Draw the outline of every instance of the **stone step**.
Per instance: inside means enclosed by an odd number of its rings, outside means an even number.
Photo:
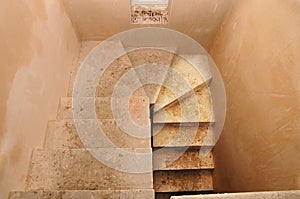
[[[89,151],[83,149],[71,150],[46,150],[38,149],[33,151],[27,179],[27,185],[26,190],[34,190],[38,189],[49,190],[109,190],[136,189],[152,189],[153,187],[152,175],[151,168],[152,162],[151,149],[123,149],[132,152],[131,158],[128,158],[127,153],[116,152],[116,150],[110,149],[89,149]],[[123,172],[110,167],[108,166],[122,167],[131,169],[131,172]],[[151,155],[143,159],[138,155],[141,153],[146,153]],[[99,161],[94,156],[100,157],[106,160],[106,164]],[[146,173],[138,173],[140,168],[145,168]],[[90,152],[94,153],[93,157]]]
[[[154,170],[189,170],[210,169],[214,169],[213,153],[209,153],[207,156],[203,157],[200,156],[200,149],[191,148],[185,149],[187,148],[175,148],[171,147],[173,148],[164,148],[154,149],[153,156],[153,164]]]
[[[77,73],[79,69],[81,64],[82,64],[84,60],[88,55],[101,41],[82,41],[81,43],[80,50],[77,62],[73,64],[72,69],[70,76],[70,78],[68,90],[67,95],[68,97],[72,97],[73,88]]]
[[[113,119],[114,117],[112,109],[112,100],[116,100],[117,102],[121,99],[116,98],[104,97],[95,97],[97,98],[87,97],[74,98],[64,97],[66,98],[61,98],[59,106],[57,115],[57,119],[95,119],[95,112],[98,119]],[[114,114],[120,114],[120,111],[127,110],[129,109],[130,114],[132,119],[138,123],[138,124],[149,125],[149,101],[147,97],[134,97],[130,99],[129,104],[124,105],[122,104],[118,105],[114,110]],[[76,107],[72,107],[72,100],[76,100],[76,102],[81,105]],[[76,118],[73,117],[73,111],[76,116]]]
[[[214,118],[210,92],[208,86],[194,93],[194,95],[190,95],[185,98],[178,101],[170,106],[160,110],[154,113],[153,123],[171,123],[200,122],[209,123],[214,122]],[[194,108],[198,106],[198,109]]]
[[[133,68],[135,68],[135,72],[136,71],[141,83],[142,83],[145,91],[150,100],[149,100],[152,105],[156,102],[161,86],[163,83],[167,74],[169,68],[172,62],[174,54],[161,49],[147,48],[139,48],[141,49],[131,51],[127,53]]]
[[[182,170],[178,171],[155,171],[154,174],[154,188],[155,192],[177,192],[198,191],[209,191],[213,190],[213,186],[212,175],[213,170]]]
[[[127,55],[126,54],[113,61],[103,73],[99,80],[98,85],[96,89],[96,96],[101,97],[111,97],[112,94],[115,86],[121,77],[128,72],[132,70],[133,74],[135,72],[132,67],[131,63]],[[95,46],[101,42],[99,41],[95,41],[93,42],[85,42],[84,46],[81,49],[80,55],[77,66],[76,65],[72,71],[67,97],[72,97],[73,88],[74,84],[76,81],[76,77],[78,70],[83,62],[84,58],[88,55]],[[146,96],[146,92],[142,89],[140,89],[134,93],[135,96]],[[135,74],[136,80],[139,77]]]
[[[142,89],[137,89],[139,90],[134,93],[135,96],[147,96],[147,94],[143,88],[138,75],[134,69],[133,70],[132,64],[127,54],[126,54],[122,56],[113,61],[103,73],[99,80],[98,85],[96,91],[96,96],[99,97],[111,97],[117,84],[121,80],[122,76],[130,74],[131,78],[129,79],[134,79],[138,81],[133,81]],[[125,92],[121,95],[125,95],[128,93],[126,92]],[[122,93],[117,93],[120,94]]]
[[[212,126],[208,123],[201,123],[203,124],[196,123],[174,124],[152,124],[153,134],[153,147],[174,147],[191,146],[195,147],[208,146],[213,146],[215,143],[215,138],[212,130]]]
[[[41,191],[41,190],[22,192],[11,192],[9,196],[9,199],[154,199],[154,190],[152,189],[132,189],[128,190],[86,190],[64,191]]]
[[[48,122],[46,137],[45,139],[44,148],[51,149],[80,149],[85,148],[77,132],[74,120],[70,119],[64,120],[57,120]],[[107,137],[116,147],[121,148],[151,148],[151,137],[150,126],[144,134],[148,138],[139,138],[129,134],[129,133],[125,132],[118,127],[116,123],[113,119],[101,119],[94,122],[98,122]],[[90,140],[91,145],[88,147],[93,148],[101,148],[108,147],[100,140],[96,142],[92,132],[90,130],[90,126],[89,126],[83,130],[85,130],[84,134],[86,138],[85,140]],[[80,120],[76,122],[81,122]]]
[[[138,77],[135,71],[131,66],[131,64],[121,41],[117,39],[115,40],[108,40],[101,42],[101,45],[96,46],[89,54],[79,67],[80,68],[76,74],[75,82],[73,80],[73,87],[72,96],[81,97],[92,97],[97,96],[106,97],[110,97],[113,92],[118,95],[113,97],[115,97],[127,95],[131,96],[131,92],[128,91],[132,88],[133,84],[138,87],[130,91],[134,91],[139,88],[142,87]],[[130,74],[130,79],[127,78],[128,82],[122,83],[120,88],[119,83],[124,76],[128,76]],[[102,83],[106,83],[103,86]]]
[[[171,199],[299,199],[300,197],[300,190],[291,190],[289,191],[277,191],[261,192],[257,192],[231,193],[217,194],[199,195],[179,196],[172,196]]]
[[[161,90],[155,105],[154,110],[156,112],[172,103],[182,96],[186,95],[188,93],[192,90],[198,90],[203,87],[211,81],[211,76],[207,75],[207,71],[202,71],[194,66],[187,60],[177,55],[175,55],[169,71],[164,82],[164,86]],[[205,55],[195,55],[194,57],[196,58],[199,66],[204,66],[200,68],[208,68],[208,57]]]

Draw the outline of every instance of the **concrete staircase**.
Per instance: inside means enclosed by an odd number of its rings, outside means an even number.
[[[214,137],[210,127],[214,124],[214,119],[209,88],[209,84],[212,79],[209,75],[201,73],[194,68],[187,60],[173,53],[157,49],[146,48],[132,51],[118,58],[105,70],[98,83],[95,98],[87,97],[76,98],[80,101],[80,107],[72,107],[72,87],[76,72],[72,76],[68,96],[61,98],[56,120],[49,121],[43,149],[34,149],[32,155],[27,178],[26,191],[11,192],[9,199],[19,199],[40,198],[44,199],[99,198],[143,199],[160,198],[169,198],[173,195],[204,193],[209,193],[213,191],[213,183],[212,179],[214,164],[212,152],[207,152],[204,156],[205,148],[210,149],[214,143]],[[75,123],[99,123],[106,135],[115,146],[124,150],[139,153],[152,153],[152,158],[142,164],[153,165],[154,172],[132,173],[117,170],[106,165],[95,158],[94,154],[109,158],[110,146],[94,137],[84,136],[90,144],[87,149],[82,139],[78,134]],[[111,108],[112,96],[116,85],[122,76],[132,70],[143,86],[135,91],[131,97],[128,107],[132,120],[148,129],[144,133],[148,137],[141,138],[131,136],[117,125]],[[153,70],[146,71],[140,70],[139,66],[144,65],[155,68],[157,64],[168,66],[170,69],[153,72]],[[146,84],[145,73],[148,77],[160,75],[160,82],[156,84]],[[94,44],[83,46],[80,61],[84,58]],[[123,164],[122,154],[119,154],[119,158],[112,160],[116,165]],[[194,57],[203,64],[208,64],[207,57]],[[94,110],[90,110],[88,103],[94,103],[97,120],[93,118]],[[88,125],[84,134],[93,135]],[[195,108],[194,103],[198,103],[199,108]],[[184,80],[177,79],[178,75]],[[138,163],[132,165],[139,167]],[[186,87],[187,82],[191,87]]]

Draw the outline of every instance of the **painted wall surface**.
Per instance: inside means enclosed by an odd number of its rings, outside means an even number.
[[[115,34],[132,28],[147,27],[144,25],[133,25],[130,23],[131,9],[130,0],[101,0],[97,1],[93,0],[64,0],[66,8],[72,20],[77,27],[82,40],[104,40]],[[186,34],[190,36],[196,40],[208,50],[212,43],[215,34],[232,4],[232,0],[169,0],[169,11],[170,15],[169,20],[169,24],[165,25],[147,25],[150,26],[156,26],[168,28],[176,30]]]
[[[0,198],[5,198],[10,190],[20,190],[24,189],[26,175],[32,148],[38,148],[42,146],[45,133],[46,124],[49,119],[53,119],[56,115],[59,97],[66,95],[71,68],[73,63],[78,55],[79,43],[69,18],[64,9],[62,1],[44,0],[4,0],[0,2],[0,36],[1,40],[0,51],[0,165]]]
[[[277,190],[300,189],[300,1],[294,0],[283,1],[279,0],[237,0],[234,4],[232,11],[220,29],[210,53],[218,66],[223,77],[227,94],[228,106],[226,122],[221,136],[214,150],[216,165],[214,178],[216,191],[228,192],[270,190]]]

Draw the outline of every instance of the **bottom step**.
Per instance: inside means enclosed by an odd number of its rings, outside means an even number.
[[[87,191],[83,190],[73,191],[37,191],[17,192],[11,192],[9,196],[9,199],[154,199],[154,190],[150,189],[138,189],[136,190],[103,190],[91,191],[87,190]]]
[[[300,197],[300,190],[293,190],[291,191],[280,191],[260,192],[237,193],[215,194],[207,195],[179,196],[174,196],[170,198],[173,199],[299,199]]]

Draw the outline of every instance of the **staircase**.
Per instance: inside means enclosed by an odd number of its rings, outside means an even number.
[[[193,65],[185,58],[176,54],[162,49],[148,47],[134,50],[125,49],[126,53],[114,60],[103,72],[97,86],[94,98],[87,96],[77,97],[76,99],[80,106],[76,108],[72,97],[73,81],[75,80],[76,72],[72,74],[68,96],[61,98],[56,120],[49,121],[43,149],[34,149],[32,155],[27,178],[26,191],[11,192],[9,198],[14,199],[44,198],[62,199],[81,198],[118,198],[127,199],[138,198],[149,199],[153,198],[164,199],[177,195],[205,194],[213,192],[213,183],[212,178],[214,167],[213,155],[210,151],[215,142],[211,127],[215,123],[209,86],[213,79],[207,72],[197,71]],[[133,137],[123,130],[116,119],[112,107],[113,99],[122,100],[122,96],[127,92],[114,95],[114,90],[122,77],[128,72],[132,73],[142,86],[133,92],[130,98],[128,108],[132,120],[145,129],[143,133],[144,137]],[[92,127],[95,123],[99,124],[109,139],[115,146],[128,152],[152,154],[152,157],[140,162],[128,163],[120,152],[117,157],[109,155],[112,149],[104,140],[95,137]],[[137,170],[141,167],[153,167],[154,171],[133,173],[119,170],[109,166],[98,160],[97,157],[103,157],[112,162],[120,169],[129,164]],[[96,43],[85,42],[81,48],[80,63]],[[191,58],[199,63],[209,65],[207,56],[195,56]],[[82,123],[85,127],[83,134],[87,136],[78,135],[78,125]],[[94,103],[95,111],[90,109],[89,104]],[[90,55],[83,63],[87,63],[92,59]],[[155,76],[156,84],[149,84]],[[167,66],[165,70],[160,66]],[[93,119],[95,113],[97,120]]]

